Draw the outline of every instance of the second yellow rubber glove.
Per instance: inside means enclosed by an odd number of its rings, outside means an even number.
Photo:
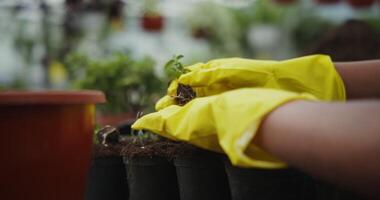
[[[312,100],[317,99],[313,96],[305,93],[301,94],[279,90],[271,89],[246,88],[229,91],[221,94],[212,96],[197,98],[182,106],[172,105],[151,114],[146,115],[136,121],[132,126],[133,129],[140,129],[149,130],[162,136],[172,139],[186,141],[197,146],[207,149],[227,154],[234,165],[245,167],[276,168],[285,167],[284,163],[269,155],[252,144],[252,142],[263,118],[274,109],[289,101],[301,99]]]
[[[280,89],[300,93],[304,92],[312,94],[321,100],[330,101],[342,101],[346,99],[345,89],[342,79],[336,71],[334,66],[329,56],[323,55],[313,55],[282,61],[271,61],[234,58],[219,59],[210,61],[204,64],[197,64],[189,67],[190,72],[182,75],[169,86],[167,93],[168,95],[160,100],[156,105],[156,109],[159,110],[174,103],[171,97],[175,96],[178,83],[189,85],[195,90],[197,97],[207,96],[217,94],[234,89],[248,87],[256,87]]]

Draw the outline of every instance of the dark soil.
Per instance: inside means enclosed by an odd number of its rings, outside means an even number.
[[[121,144],[105,146],[100,144],[94,144],[93,147],[93,157],[96,158],[106,157],[115,156],[120,156],[123,145]]]
[[[183,158],[197,157],[201,156],[205,156],[213,154],[217,154],[214,152],[208,151],[187,143],[183,142],[178,142],[173,145],[171,153],[169,156],[170,159]]]
[[[173,141],[165,138],[160,137],[159,139],[149,139],[143,138],[136,136],[125,136],[121,135],[117,129],[110,126],[106,126],[97,132],[97,144],[94,145],[93,156],[96,157],[119,156],[124,156],[128,158],[139,157],[151,157],[155,156],[167,158],[169,160],[179,157],[187,157],[204,154],[205,151],[198,148],[192,145],[182,142]]]
[[[121,143],[123,147],[121,151],[121,155],[128,158],[139,157],[151,157],[155,156],[164,157],[170,160],[177,158],[180,158],[198,156],[207,155],[214,152],[207,151],[199,148],[187,143],[183,142],[174,141],[165,139],[158,141],[149,141],[143,142],[137,138],[131,137]]]
[[[96,138],[97,142],[93,145],[93,157],[96,158],[114,156],[120,156],[120,153],[123,146],[120,142],[120,138],[121,138],[120,134],[117,128],[110,126],[105,126],[96,133]]]
[[[136,136],[124,136],[119,139],[118,143],[112,144],[108,144],[106,147],[103,143],[94,144],[93,149],[93,156],[96,157],[120,156],[124,156],[128,158],[139,157],[151,157],[156,156],[168,158],[168,159],[174,157],[171,155],[175,154],[177,143],[166,139],[161,139],[156,141],[147,139],[149,140],[142,139]]]
[[[151,157],[155,156],[169,158],[171,154],[172,155],[175,148],[176,142],[165,139],[160,140],[156,141],[144,141],[140,139],[137,137],[130,137],[128,138],[121,143],[123,147],[121,151],[121,155],[127,157],[127,158],[142,157]]]
[[[187,103],[196,97],[196,93],[194,91],[190,86],[182,84],[178,84],[177,92],[177,96],[175,98],[176,103],[181,106],[185,105]]]

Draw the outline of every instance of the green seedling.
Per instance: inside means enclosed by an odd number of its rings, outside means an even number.
[[[177,93],[177,94],[174,98],[177,104],[182,106],[196,97],[196,94],[193,89],[189,86],[181,84],[178,84]],[[167,62],[165,66],[165,69],[170,69],[175,72],[176,77],[178,77],[183,74],[188,73],[190,70],[184,67],[182,63],[179,61],[185,56],[181,55],[174,55],[172,59]]]
[[[131,134],[134,138],[133,142],[138,142],[142,144],[143,144],[148,141],[158,141],[162,138],[156,134],[149,131],[143,130],[136,130],[132,129],[131,132]],[[136,118],[137,119],[138,119],[143,116],[143,112],[138,112]]]
[[[181,62],[179,61],[185,56],[181,55],[174,55],[172,59],[171,59],[165,64],[165,68],[166,70],[170,70],[174,72],[176,77],[180,77],[179,76],[186,73],[190,71],[189,69],[185,68]]]

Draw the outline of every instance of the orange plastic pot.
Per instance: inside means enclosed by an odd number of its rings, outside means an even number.
[[[84,199],[85,182],[90,163],[95,111],[95,103],[105,102],[105,97],[101,92],[95,91],[62,92],[57,91],[33,92],[10,92],[0,92],[0,128],[1,132],[0,149],[0,195],[3,200],[35,199],[42,200],[80,200]]]

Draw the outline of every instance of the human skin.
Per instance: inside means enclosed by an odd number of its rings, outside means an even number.
[[[338,72],[341,76],[344,82],[346,88],[347,96],[349,100],[353,99],[376,98],[380,98],[380,60],[371,60],[367,61],[347,62],[334,63],[335,66]]]
[[[345,84],[349,101],[343,103],[337,102],[328,103],[322,102],[295,101],[286,104],[273,111],[264,119],[257,136],[253,142],[268,152],[276,156],[289,164],[314,176],[348,188],[372,198],[380,199],[380,82],[380,60],[373,61],[334,63]]]

